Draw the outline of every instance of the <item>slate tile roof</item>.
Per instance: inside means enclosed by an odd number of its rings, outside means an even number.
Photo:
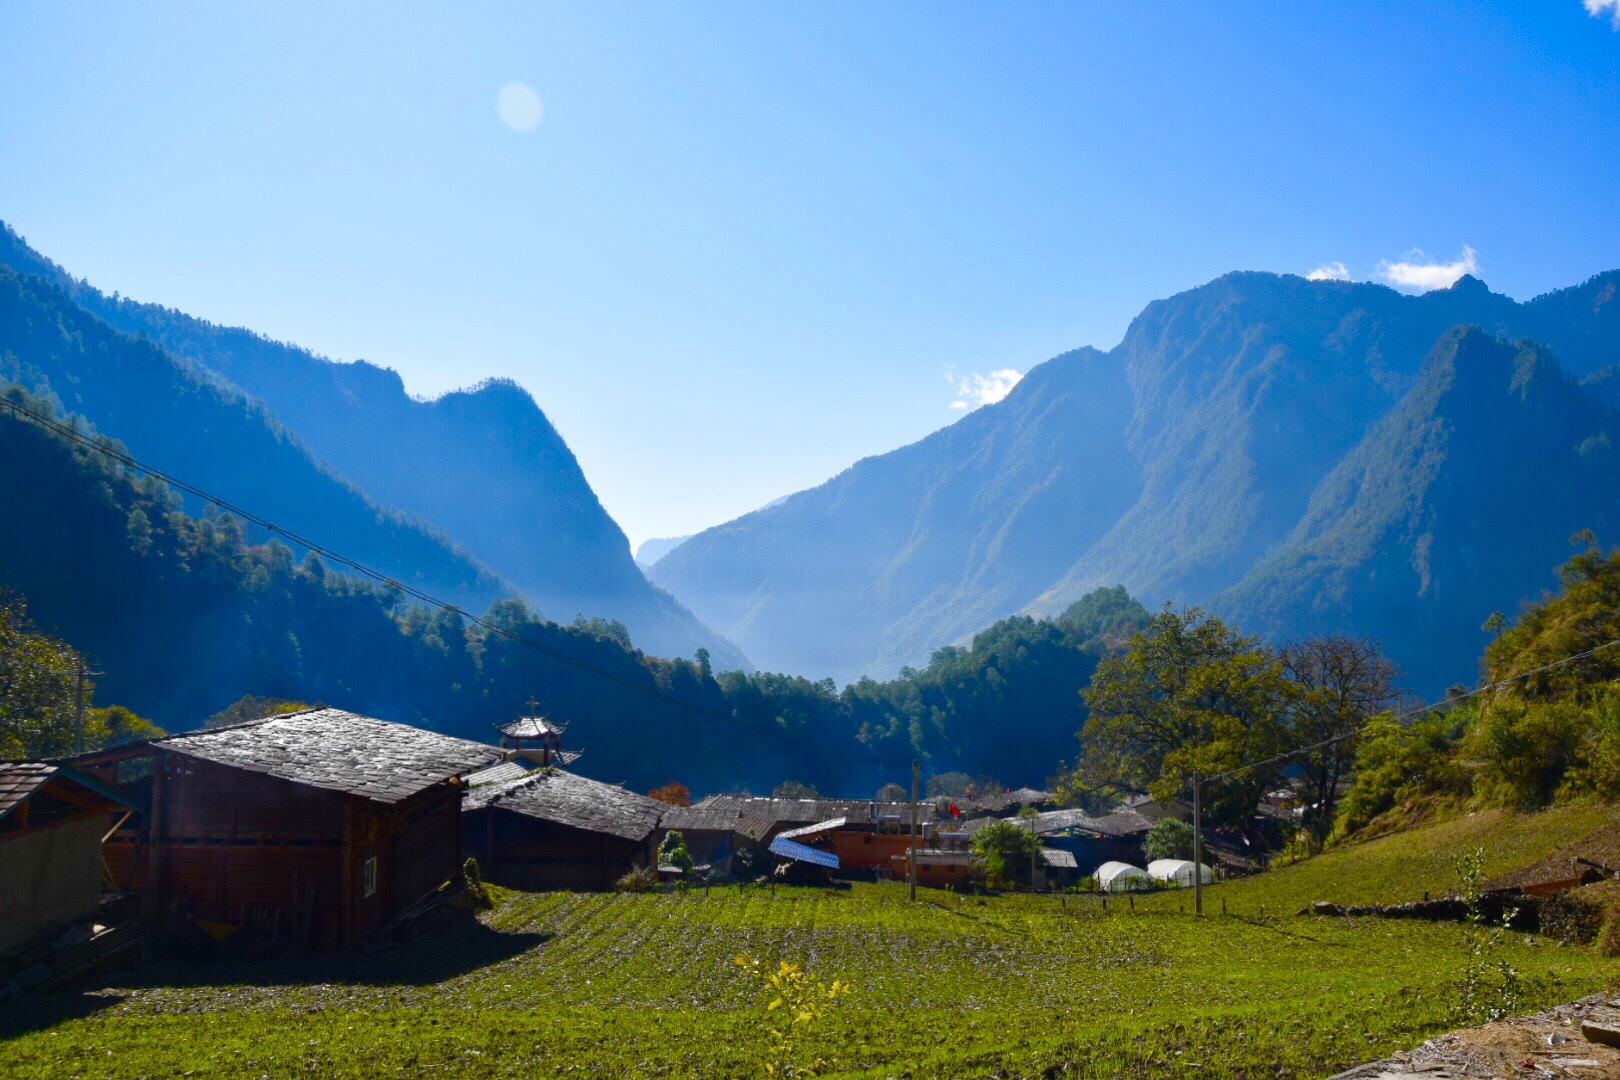
[[[501,733],[509,737],[521,739],[536,739],[549,735],[560,735],[566,730],[566,725],[553,721],[546,717],[522,717],[498,728]]]
[[[5,817],[24,802],[39,788],[44,785],[57,770],[54,766],[38,762],[21,762],[17,763],[0,763],[0,819]]]
[[[70,767],[40,762],[19,762],[15,763],[0,763],[0,820],[5,818],[44,787],[53,782],[64,782],[74,785],[106,800],[111,804],[137,809],[139,805],[127,796],[109,788],[93,778]]]
[[[342,710],[326,708],[287,714],[217,729],[187,733],[158,740],[152,745],[165,751],[286,780],[293,783],[343,792],[386,804],[399,803],[439,783],[501,760],[503,752],[497,747],[359,715]]]
[[[1151,828],[1153,821],[1131,809],[1121,809],[1100,817],[1094,817],[1082,810],[1072,809],[1040,813],[1031,818],[1012,817],[1004,818],[982,818],[964,822],[957,831],[972,835],[998,821],[1006,821],[1027,829],[1033,820],[1033,831],[1042,836],[1075,829],[1111,838],[1125,838],[1146,833]]]
[[[1049,792],[1026,787],[1011,791],[991,793],[957,801],[961,809],[980,813],[1001,814],[1011,809],[1029,805],[1038,805],[1049,802],[1052,797]]]
[[[671,806],[664,811],[659,822],[659,828],[666,831],[736,831],[739,821],[740,812],[736,807],[723,806],[715,807],[701,806],[675,807]]]
[[[738,817],[736,831],[755,840],[762,839],[776,827],[810,825],[836,818],[845,818],[846,824],[859,825],[885,821],[909,824],[911,803],[882,803],[869,800],[801,799],[722,795],[709,797],[698,803],[696,808],[735,811]],[[931,802],[918,802],[918,824],[925,825],[935,820],[936,808]]]
[[[645,840],[658,825],[667,805],[619,787],[560,770],[550,769],[503,783],[481,785],[470,790],[463,804],[464,813],[493,807],[543,821],[555,822],[585,831],[603,833],[629,840]]]
[[[465,779],[470,788],[490,783],[500,783],[515,780],[526,776],[537,767],[533,764],[519,759],[500,763],[468,774]]]

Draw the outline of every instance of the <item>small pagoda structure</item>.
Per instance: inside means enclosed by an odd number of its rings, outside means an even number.
[[[576,760],[583,751],[562,749],[561,737],[568,726],[542,715],[534,715],[538,704],[532,697],[528,703],[531,713],[498,727],[502,737],[501,744],[503,748],[514,752],[513,756],[540,766],[566,766]]]

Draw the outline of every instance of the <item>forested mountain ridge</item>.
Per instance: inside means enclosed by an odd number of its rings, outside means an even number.
[[[1303,517],[1280,546],[1257,564],[1239,584],[1208,603],[1249,630],[1279,637],[1304,624],[1322,632],[1362,632],[1384,641],[1428,640],[1435,648],[1409,649],[1403,659],[1409,677],[1422,686],[1465,680],[1474,673],[1451,666],[1450,641],[1481,645],[1480,628],[1502,569],[1551,565],[1567,550],[1567,538],[1585,527],[1610,536],[1620,521],[1620,416],[1583,390],[1542,347],[1526,342],[1508,344],[1474,327],[1456,327],[1439,340],[1410,392],[1318,486]]]
[[[115,432],[141,461],[179,476],[218,497],[243,505],[290,530],[317,539],[402,581],[478,610],[514,590],[451,541],[416,521],[384,508],[316,462],[297,440],[256,402],[164,352],[151,342],[122,334],[77,306],[55,285],[0,265],[0,382],[14,382],[86,419],[98,429]],[[11,566],[5,574],[26,573],[26,567]]]
[[[862,462],[823,486],[694,537],[657,564],[652,575],[768,664],[850,677],[885,674],[926,654],[922,642],[954,639],[969,613],[982,621],[1020,610],[1050,617],[1095,587],[1122,583],[1144,601],[1222,604],[1258,594],[1247,580],[1295,535],[1330,476],[1425,379],[1425,361],[1455,325],[1475,325],[1488,337],[1541,342],[1543,362],[1588,378],[1584,386],[1562,378],[1572,400],[1613,399],[1611,365],[1620,359],[1620,271],[1521,304],[1466,276],[1451,288],[1411,297],[1377,285],[1239,272],[1147,306],[1112,352],[1086,351],[1086,366],[1054,361],[1034,367],[1014,392],[918,444]],[[1493,609],[1510,611],[1537,591],[1568,530],[1548,519],[1522,525],[1547,537],[1494,548],[1491,535],[1456,556],[1480,562],[1477,593],[1448,588],[1398,594],[1384,645],[1415,675],[1414,688],[1429,692],[1470,675],[1478,654],[1476,637],[1434,645],[1417,627],[1478,621]],[[1247,605],[1239,621],[1287,638],[1344,626],[1320,605],[1265,619]],[[1557,518],[1578,517],[1595,527],[1615,516],[1611,498],[1603,487],[1572,490]],[[940,548],[934,562],[912,554],[949,512],[960,535],[994,535],[995,546]],[[1572,446],[1595,434],[1584,413],[1570,407],[1541,422],[1567,425]],[[805,611],[860,611],[861,617],[822,629]],[[1471,449],[1448,458],[1451,473],[1490,469]],[[1026,469],[1013,447],[1046,447],[1045,471]],[[882,500],[847,497],[888,477]],[[1022,554],[1014,570],[997,565],[1002,552]],[[1055,398],[1072,403],[1062,411],[1030,407]],[[1082,498],[1076,485],[1088,470],[1085,482],[1102,497]],[[868,617],[874,600],[891,599],[879,620]],[[1022,513],[1006,513],[1023,493],[1032,499]],[[1043,509],[1039,493],[1064,492]],[[1437,550],[1434,565],[1459,565]],[[1461,535],[1441,529],[1430,543]]]
[[[411,398],[396,372],[364,361],[337,363],[244,329],[219,326],[169,308],[103,294],[31,249],[11,228],[0,225],[0,263],[50,280],[87,311],[127,334],[148,337],[170,354],[213,374],[258,400],[320,460],[385,506],[398,508],[443,531],[519,590],[551,618],[566,623],[578,613],[625,622],[637,646],[659,655],[689,655],[704,646],[721,668],[748,667],[747,658],[730,642],[704,625],[669,594],[649,583],[633,560],[626,536],[601,505],[569,447],[529,394],[511,381],[493,380],[428,401]],[[122,437],[121,425],[107,425]]]
[[[852,795],[903,778],[910,758],[922,757],[929,772],[995,773],[1014,783],[1040,782],[1068,752],[1085,717],[1080,693],[1101,657],[1146,623],[1146,613],[1121,590],[1103,590],[1084,599],[1058,620],[1008,619],[977,635],[971,648],[941,648],[926,668],[884,684],[865,680],[840,691],[826,680],[711,670],[703,661],[653,658],[628,646],[605,626],[574,627],[530,619],[510,600],[495,604],[486,619],[539,647],[486,632],[452,612],[408,604],[395,592],[346,576],[312,555],[299,562],[277,539],[250,543],[239,520],[214,510],[193,517],[157,478],[133,475],[104,455],[0,408],[0,504],[25,510],[27,520],[0,531],[0,604],[23,603],[38,628],[75,646],[99,671],[96,701],[122,704],[172,730],[188,730],[244,695],[325,703],[485,741],[533,697],[541,711],[570,722],[569,745],[586,749],[579,772],[645,789],[676,779],[701,792],[748,786],[764,792],[786,776]],[[12,386],[0,392],[38,412],[52,407]]]

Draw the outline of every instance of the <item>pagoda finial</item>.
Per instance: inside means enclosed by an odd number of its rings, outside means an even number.
[[[531,715],[537,711],[538,707],[538,703],[535,697],[531,695],[526,704]]]

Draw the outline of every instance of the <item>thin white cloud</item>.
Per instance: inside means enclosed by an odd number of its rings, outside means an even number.
[[[1332,261],[1320,265],[1306,275],[1308,281],[1350,281],[1350,274],[1345,264],[1339,261]]]
[[[1377,274],[1392,285],[1424,291],[1448,288],[1466,274],[1473,274],[1477,269],[1477,258],[1473,249],[1465,245],[1459,258],[1451,262],[1437,262],[1429,260],[1422,251],[1414,250],[1408,253],[1398,262],[1380,261]]]
[[[976,372],[966,376],[958,377],[948,371],[946,378],[955,388],[957,397],[949,404],[952,410],[965,411],[1001,401],[1023,377],[1021,373],[1013,369],[1001,369],[990,372],[988,376]]]
[[[1615,30],[1620,31],[1620,0],[1583,0],[1586,12],[1593,17],[1602,18],[1605,12],[1609,13],[1611,24]]]

